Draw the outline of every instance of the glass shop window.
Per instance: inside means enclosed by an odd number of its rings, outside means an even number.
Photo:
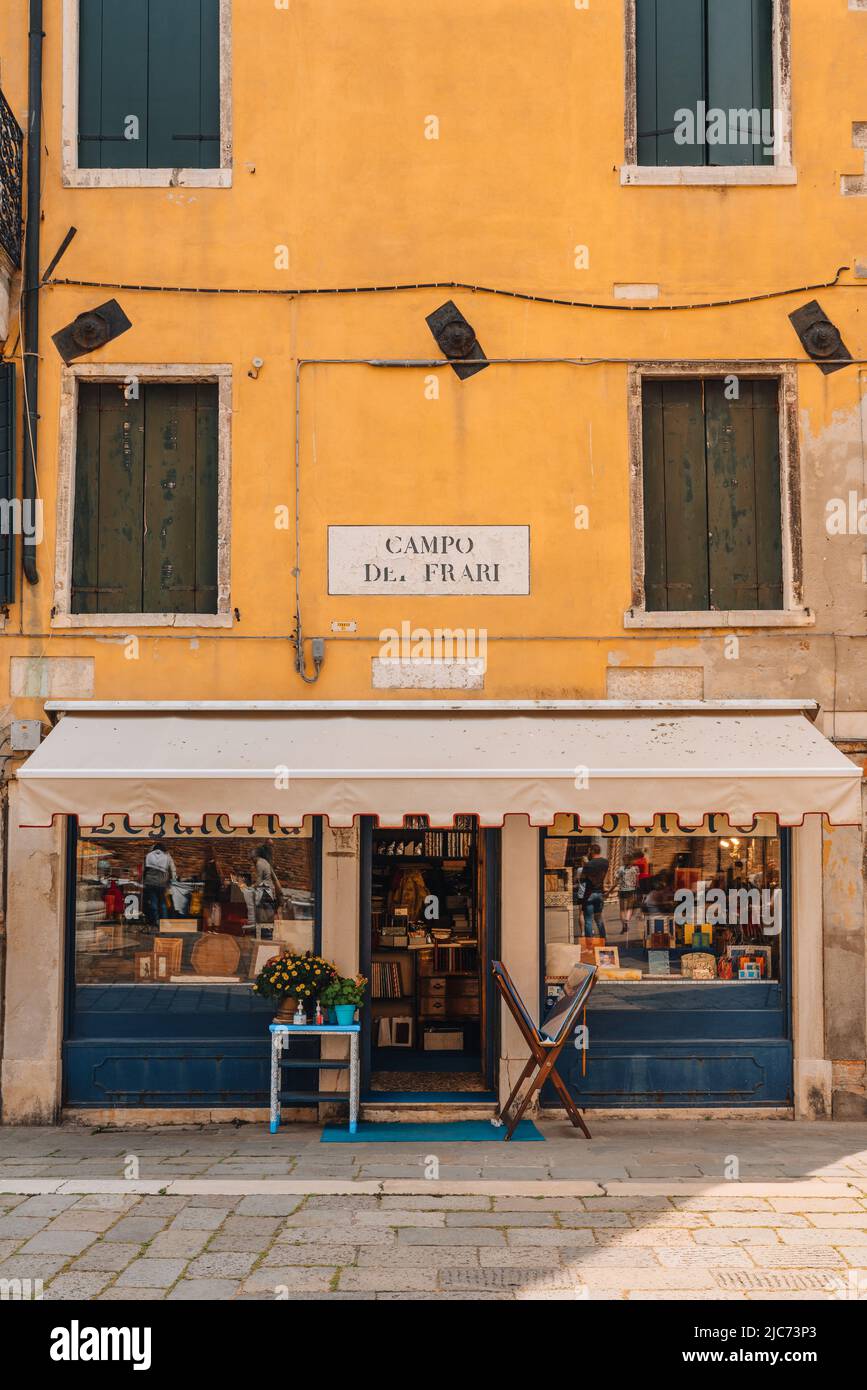
[[[75,969],[77,985],[101,984],[250,985],[264,962],[282,949],[308,951],[314,948],[315,915],[314,842],[311,822],[298,831],[271,838],[245,834],[220,836],[108,837],[81,831],[78,843],[75,906]]]
[[[554,994],[577,962],[597,964],[600,980],[730,983],[778,983],[782,980],[785,901],[781,870],[781,840],[774,824],[759,825],[764,834],[719,827],[724,817],[713,817],[716,833],[650,830],[601,834],[573,828],[573,816],[560,816],[543,835],[543,901],[546,985]]]

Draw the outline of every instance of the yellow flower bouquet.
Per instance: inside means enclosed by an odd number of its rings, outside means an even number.
[[[253,990],[266,999],[294,998],[303,1001],[319,999],[324,991],[337,977],[338,973],[333,963],[311,953],[286,953],[270,959],[259,972],[253,985]]]

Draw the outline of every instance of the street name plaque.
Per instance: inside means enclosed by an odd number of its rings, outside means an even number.
[[[528,526],[393,525],[389,526],[332,526],[328,528],[328,590],[330,595],[391,595],[396,593],[437,596],[528,595],[530,591],[530,531]]]

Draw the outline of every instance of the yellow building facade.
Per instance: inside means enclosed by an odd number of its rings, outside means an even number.
[[[45,756],[70,716],[114,719],[109,703],[192,708],[200,702],[302,704],[319,717],[334,702],[393,704],[393,736],[412,750],[412,702],[442,702],[443,746],[471,704],[504,722],[529,705],[532,717],[645,718],[684,721],[674,764],[701,780],[689,719],[720,721],[704,752],[725,765],[732,717],[803,721],[857,765],[867,746],[864,477],[867,428],[867,186],[865,174],[867,7],[845,0],[776,0],[768,55],[777,138],[765,163],[647,162],[642,0],[439,0],[432,5],[394,0],[220,0],[218,14],[219,153],[210,167],[134,169],[82,164],[82,24],[77,0],[44,0],[40,270],[74,227],[76,233],[39,290],[37,469],[42,537],[30,547],[38,584],[18,570],[2,633],[5,721],[39,721]],[[866,1114],[867,992],[861,826],[810,798],[792,807],[768,889],[788,871],[786,948],[769,959],[791,1079],[763,1089],[748,1072],[774,1067],[747,1047],[734,1081],[654,1080],[650,1055],[670,1037],[653,1022],[639,1038],[644,1080],[624,1082],[613,1061],[639,1044],[600,1025],[600,1105],[720,1105],[845,1118]],[[75,599],[84,393],[101,386],[134,403],[139,387],[201,384],[215,389],[214,601],[197,611],[139,611]],[[780,597],[697,605],[675,603],[678,557],[692,548],[695,513],[653,512],[648,473],[655,385],[712,382],[771,386],[779,507],[770,524]],[[69,1092],[69,1057],[89,1029],[71,1030],[68,900],[76,856],[67,850],[64,792],[52,823],[19,824],[17,771],[29,753],[14,742],[9,774],[3,1092],[7,1120],[49,1119],[65,1108],[166,1110],[171,1085],[131,1082]],[[537,817],[530,793],[481,821],[500,839],[473,846],[472,914],[487,904],[487,955],[497,946],[535,1014],[562,975],[545,948],[572,945],[584,909],[572,893],[572,852],[546,849],[563,815],[582,811],[562,798]],[[380,812],[375,796],[315,831],[318,943],[345,973],[398,959],[376,931],[394,903],[388,848],[356,815]],[[478,1035],[464,1027],[479,1092],[505,1092],[521,1042],[489,1002],[482,951]],[[28,6],[15,0],[0,17],[2,90],[26,132]],[[675,799],[660,792],[642,822],[625,802],[604,801],[558,838],[618,837],[618,812],[653,838]],[[65,362],[52,336],[112,299],[131,326]],[[760,884],[736,858],[699,861],[679,839],[671,868],[726,889]],[[21,274],[10,274],[12,313],[3,357],[16,368],[19,463],[27,428],[17,307]],[[732,1033],[690,1020],[676,1039],[683,1056],[723,1056]],[[426,319],[444,306],[477,344],[476,356],[448,358]],[[790,317],[815,301],[840,338],[812,353]],[[230,1085],[206,1102],[221,1114],[259,1113],[258,1086]],[[397,1050],[379,1062],[383,1095],[439,1096],[443,1084],[395,1083]],[[650,601],[651,549],[663,545],[670,584],[664,607]],[[571,743],[565,757],[580,798],[580,768],[604,768]],[[422,1054],[424,985],[413,984],[415,1049]],[[444,880],[456,943],[463,890]],[[624,888],[608,878],[609,942]],[[729,804],[709,789],[696,824]],[[465,790],[450,809],[471,817],[479,810]],[[629,864],[605,838],[611,876]],[[152,742],[133,770],[160,767]],[[659,931],[658,954],[684,945]],[[562,939],[552,913],[564,906],[569,919]],[[291,814],[318,815],[313,799]]]

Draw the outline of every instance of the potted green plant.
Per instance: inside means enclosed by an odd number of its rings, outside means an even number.
[[[279,1005],[275,1017],[275,1022],[291,1022],[299,1002],[305,1005],[322,996],[325,990],[338,976],[334,965],[320,956],[309,953],[302,954],[287,952],[270,959],[259,972],[253,985],[253,991],[268,999],[277,1000]]]
[[[339,1025],[346,1026],[353,1023],[356,1009],[363,1006],[367,981],[365,977],[358,975],[354,977],[337,977],[325,987],[320,996],[320,1001],[323,1006],[333,1010]]]

